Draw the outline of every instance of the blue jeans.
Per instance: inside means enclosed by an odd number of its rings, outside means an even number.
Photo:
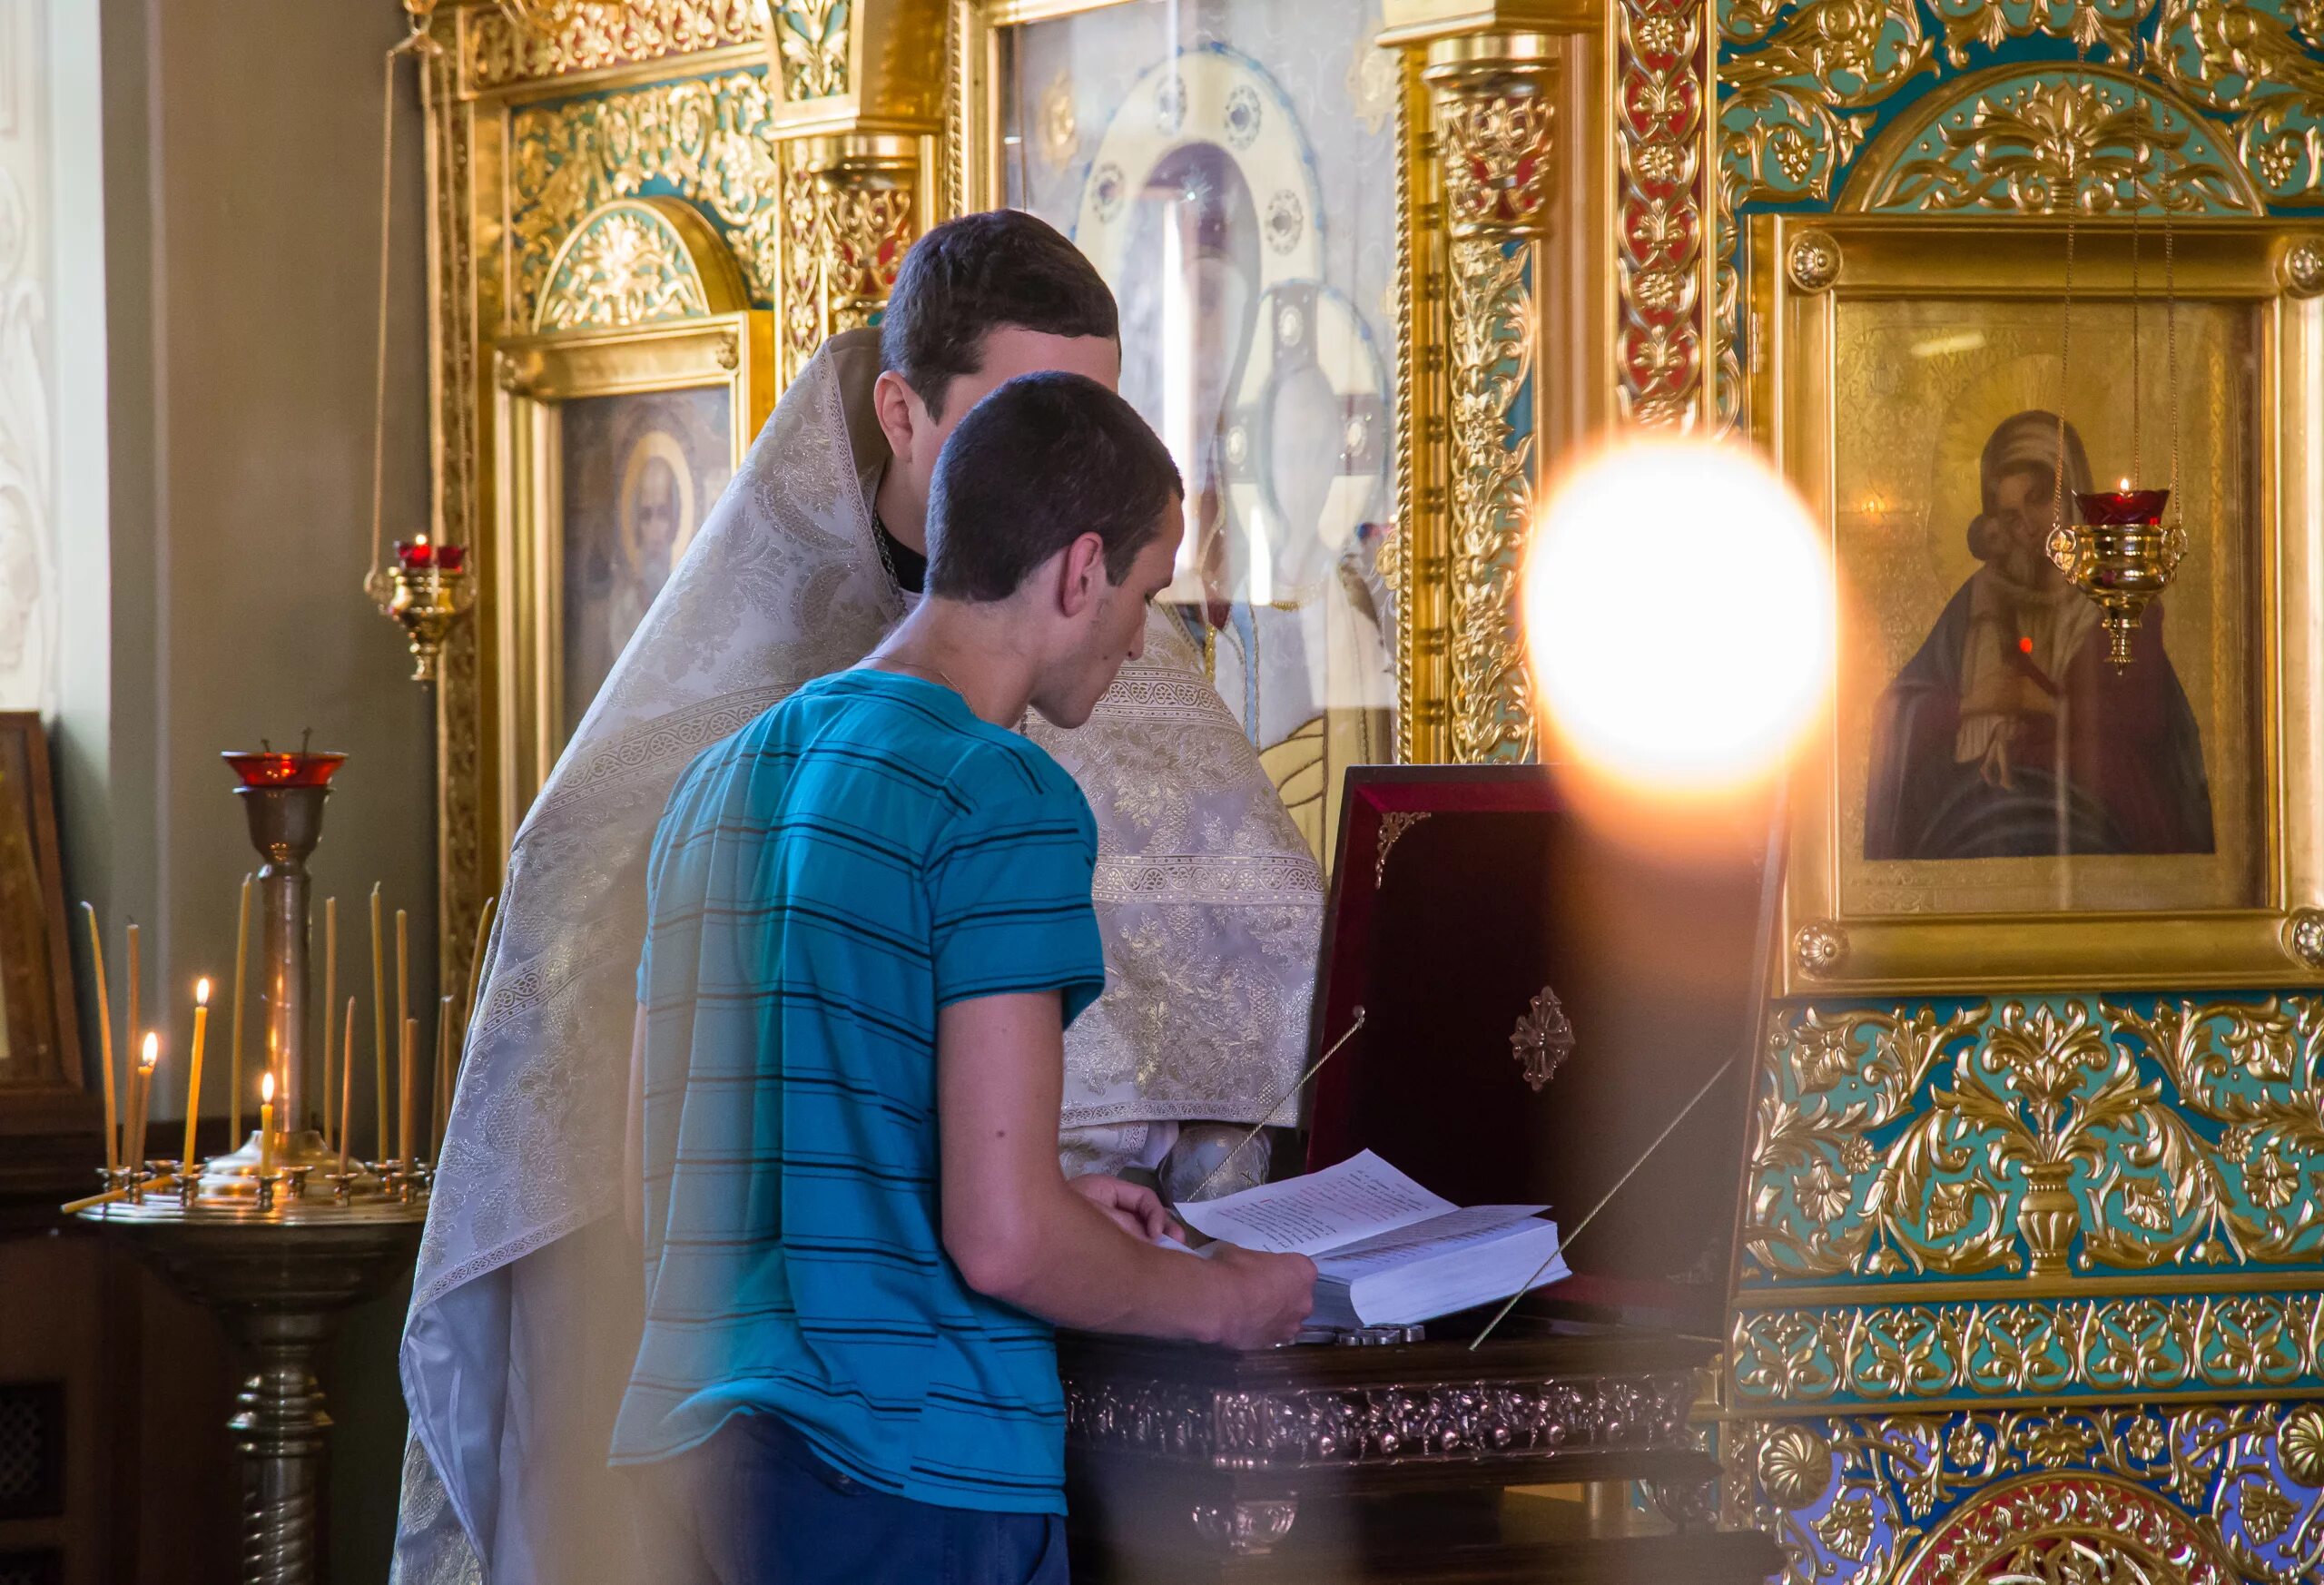
[[[709,1442],[655,1468],[670,1523],[663,1544],[693,1555],[658,1560],[659,1577],[676,1585],[1068,1585],[1063,1520],[1056,1515],[991,1512],[932,1505],[877,1491],[835,1470],[778,1415],[744,1413],[731,1417]]]

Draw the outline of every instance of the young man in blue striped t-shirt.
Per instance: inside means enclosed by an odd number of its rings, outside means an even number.
[[[1148,602],[1169,583],[1182,531],[1181,484],[1162,444],[1118,395],[1080,375],[1043,372],[1003,383],[963,417],[937,459],[930,494],[927,599],[862,666],[813,682],[693,764],[675,789],[650,860],[650,929],[639,978],[647,1322],[613,1439],[615,1462],[650,1464],[681,1512],[684,1556],[657,1559],[667,1580],[791,1585],[1053,1585],[1064,1580],[1062,1412],[1050,1324],[1251,1346],[1287,1339],[1309,1308],[1312,1265],[1228,1248],[1199,1263],[1151,1245],[1167,1221],[1150,1193],[1108,1178],[1065,1180],[1055,1155],[1065,1026],[1099,995],[1106,975],[1090,895],[1096,824],[1072,777],[1014,728],[1029,706],[1060,726],[1078,726],[1142,640]]]

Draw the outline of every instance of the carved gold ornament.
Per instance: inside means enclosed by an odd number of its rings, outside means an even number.
[[[1845,931],[1833,921],[1813,921],[1799,928],[1793,936],[1793,958],[1802,973],[1811,978],[1821,978],[1837,971],[1846,960],[1847,950]]]
[[[1750,1419],[1729,1423],[1724,1521],[1767,1530],[1787,1548],[1784,1585],[2065,1580],[2085,1585],[2136,1580],[2312,1585],[2321,1499],[2290,1452],[2316,1415],[2315,1405],[2260,1404],[1974,1410],[1965,1413],[1859,1414],[1817,1421],[1810,1433],[1833,1450],[1832,1476],[1802,1498],[1796,1484],[1758,1480],[1771,1442],[1803,1428]]]
[[[2324,999],[2289,996],[2251,1000],[2162,1000],[2147,1010],[2083,999],[1961,1006],[1941,1017],[1931,1007],[1804,1012],[1783,1019],[1772,1034],[1755,1114],[1745,1245],[1753,1270],[1769,1276],[2028,1274],[2312,1263],[2324,1254]]]
[[[1612,102],[1620,158],[1616,176],[1617,241],[1614,259],[1620,309],[1615,357],[1620,400],[1628,418],[1641,424],[1673,425],[1689,421],[1698,408],[1708,334],[1696,281],[1710,202],[1699,146],[1708,96],[1702,64],[1704,7],[1678,0],[1619,0],[1614,11],[1617,54]]]
[[[2186,214],[2257,213],[2263,208],[2249,177],[2199,118],[2166,102],[2161,91],[2102,68],[2059,67],[2031,70],[2005,67],[1968,79],[1950,94],[1918,106],[1867,158],[1861,197],[1852,184],[1848,203],[1880,212],[1955,212],[1984,211],[2106,214],[2130,207]]]
[[[1383,812],[1377,831],[1374,870],[1375,891],[1384,883],[1384,875],[1390,854],[1395,845],[1411,829],[1430,817],[1432,811],[1389,811]]]
[[[1805,292],[1821,293],[1836,283],[1840,271],[1841,257],[1839,246],[1828,232],[1808,228],[1794,235],[1786,262],[1792,282]]]
[[[1546,56],[1513,53],[1512,58],[1459,57],[1426,69],[1436,109],[1439,164],[1451,233],[1450,395],[1452,651],[1450,660],[1452,759],[1464,763],[1529,759],[1536,743],[1531,688],[1517,626],[1517,581],[1532,509],[1535,435],[1528,418],[1536,367],[1539,288],[1532,245],[1543,229],[1551,189],[1554,66]]]
[[[2308,298],[2324,294],[2324,238],[2308,236],[2292,239],[2284,247],[2279,264],[2279,273],[2287,291],[2297,298]]]
[[[558,0],[554,5],[526,0],[532,12],[530,19],[511,19],[505,5],[473,12],[466,34],[465,74],[470,89],[487,89],[763,40],[769,22],[767,0]]]
[[[1810,1505],[1829,1489],[1833,1473],[1832,1451],[1825,1440],[1807,1426],[1793,1424],[1781,1427],[1769,1434],[1759,1449],[1756,1466],[1761,1485],[1780,1507],[1794,1508]]]
[[[773,13],[773,30],[786,101],[840,96],[849,91],[850,23],[855,7],[852,0],[778,0]]]
[[[643,202],[609,205],[584,223],[566,242],[552,262],[534,324],[537,330],[562,330],[584,326],[615,328],[704,315],[711,311],[705,288],[675,224],[665,215]]]
[[[1520,1018],[1510,1039],[1513,1056],[1521,1067],[1524,1080],[1535,1093],[1541,1090],[1572,1052],[1576,1043],[1575,1030],[1552,989],[1545,986],[1533,999],[1528,1012]]]
[[[511,180],[517,276],[511,317],[529,323],[556,252],[583,216],[610,200],[635,196],[649,182],[664,182],[705,215],[732,248],[753,300],[771,300],[778,295],[777,215],[786,190],[774,164],[770,100],[763,79],[751,73],[732,73],[515,113]]]

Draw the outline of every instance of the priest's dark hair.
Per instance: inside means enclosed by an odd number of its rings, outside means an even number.
[[[1052,371],[1018,376],[993,389],[965,415],[944,443],[932,471],[926,521],[930,556],[925,590],[932,596],[970,602],[998,602],[1013,595],[1035,569],[1086,532],[1100,536],[1108,580],[1121,584],[1141,549],[1159,533],[1167,508],[1184,495],[1180,476],[1165,445],[1128,403],[1104,386],[1081,375]]]
[[[981,369],[985,339],[993,330],[1009,326],[1062,337],[1118,338],[1118,315],[1112,293],[1086,257],[1053,226],[1025,212],[1005,209],[963,215],[931,228],[911,248],[898,273],[881,320],[882,370],[899,374],[939,420],[951,379]]]

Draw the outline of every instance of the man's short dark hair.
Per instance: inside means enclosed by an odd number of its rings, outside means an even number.
[[[1060,337],[1101,337],[1118,340],[1118,315],[1112,293],[1086,257],[1049,223],[1021,211],[1000,210],[961,216],[931,228],[909,251],[891,290],[881,322],[881,368],[901,376],[934,418],[939,418],[952,379],[981,369],[985,338],[1007,325]]]
[[[962,418],[940,450],[932,474],[926,521],[930,562],[925,586],[930,595],[978,603],[1006,599],[1039,566],[1085,532],[1101,537],[1108,578],[1120,585],[1141,550],[1157,536],[1167,507],[1184,494],[1179,474],[1166,447],[1128,403],[1099,383],[1075,373],[1040,372],[1013,378],[986,396]]]

